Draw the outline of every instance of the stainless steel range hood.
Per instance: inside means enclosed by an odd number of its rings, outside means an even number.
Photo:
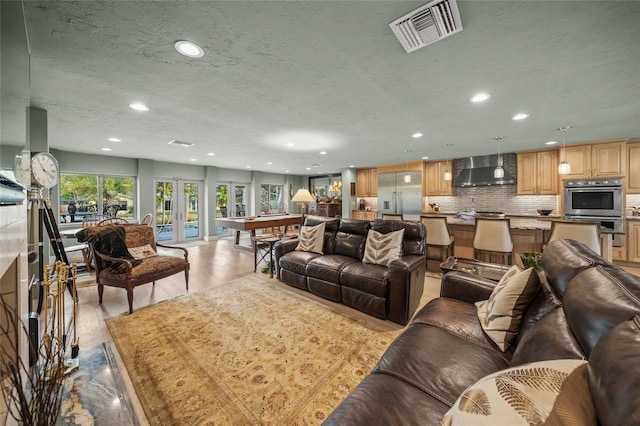
[[[516,184],[514,178],[505,170],[503,178],[495,178],[494,173],[495,169],[501,162],[501,156],[497,155],[482,156],[470,157],[463,159],[463,169],[454,181],[454,186],[458,187],[477,186],[504,185]]]

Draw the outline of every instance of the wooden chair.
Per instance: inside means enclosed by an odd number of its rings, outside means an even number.
[[[142,224],[151,225],[153,221],[153,214],[149,213],[147,213],[142,219],[140,223]]]
[[[426,230],[427,262],[427,269],[435,271],[439,271],[439,264],[445,261],[450,256],[454,256],[454,239],[449,230],[446,216],[420,215],[421,221],[425,226]],[[429,260],[437,260],[437,265],[430,267]],[[437,256],[432,253],[435,250],[439,251]]]
[[[395,214],[387,213],[383,213],[382,218],[382,220],[396,220],[403,221],[403,215],[401,214]]]
[[[600,224],[596,222],[555,221],[552,221],[549,242],[559,239],[571,239],[576,240],[585,244],[592,250],[598,254],[602,254],[602,249],[600,241]]]
[[[510,219],[482,218],[475,218],[475,224],[473,245],[474,247],[474,257],[479,260],[482,260],[493,263],[500,263],[508,265],[512,265],[512,259],[513,243],[510,230]],[[496,257],[502,262],[495,262]],[[481,255],[484,259],[480,259]]]
[[[98,226],[112,224],[129,224],[129,223],[126,219],[122,218],[113,217],[109,217],[98,222],[97,225]]]
[[[104,286],[118,287],[126,289],[129,308],[129,313],[133,313],[133,291],[136,286],[156,281],[184,271],[186,288],[188,291],[189,269],[188,250],[181,247],[165,245],[156,242],[153,228],[147,225],[139,224],[128,225],[112,225],[89,227],[77,232],[78,241],[88,243],[95,260],[96,280],[98,287],[99,303],[102,305]],[[182,251],[184,258],[172,256],[157,254],[157,246]],[[142,254],[134,259],[129,250],[136,248]]]

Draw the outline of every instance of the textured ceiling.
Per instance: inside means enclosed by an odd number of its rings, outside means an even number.
[[[625,137],[640,138],[640,2],[539,1],[458,1],[464,31],[407,55],[387,24],[427,2],[379,1],[100,1],[28,1],[24,2],[31,54],[32,105],[48,110],[49,146],[63,150],[165,161],[194,164],[300,174],[336,172],[351,165],[358,167],[429,158],[460,157],[499,152],[494,137],[505,136],[500,148],[503,152],[542,148],[549,139],[563,140],[557,127],[573,126],[565,135],[567,143]],[[172,44],[181,38],[199,43],[205,49],[205,57],[191,60],[178,54]],[[484,105],[470,104],[469,97],[482,89],[492,95]],[[133,112],[127,105],[137,100],[151,107],[148,113]],[[167,145],[172,138],[195,144],[190,149]],[[514,122],[509,118],[522,110],[532,115],[526,121]],[[410,137],[416,130],[426,135],[419,140]],[[121,144],[106,141],[113,136],[123,139]],[[451,142],[449,153],[442,146]]]

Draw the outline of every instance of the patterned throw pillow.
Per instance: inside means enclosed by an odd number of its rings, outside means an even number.
[[[404,233],[404,229],[399,230],[383,234],[374,230],[369,230],[368,233],[365,248],[363,263],[377,264],[383,266],[388,266],[388,264],[400,257],[402,250],[402,245]]]
[[[589,389],[587,364],[585,360],[564,359],[560,360],[543,361],[514,367],[494,373],[483,378],[465,390],[440,422],[441,426],[469,425],[479,426],[490,425],[505,425],[516,426],[520,425],[577,426],[597,425],[597,415]]]
[[[492,339],[502,351],[506,351],[516,339],[525,310],[536,295],[540,287],[539,278],[535,270],[531,268],[521,272],[517,266],[513,266],[501,279],[493,290],[488,300],[476,302],[477,312],[481,325],[488,337]]]
[[[300,231],[299,240],[296,250],[301,251],[313,252],[323,254],[323,250],[325,229],[325,224],[324,222],[314,226],[303,226]]]
[[[158,254],[149,243],[143,246],[128,248],[129,253],[136,259],[142,259],[155,256],[158,256]]]

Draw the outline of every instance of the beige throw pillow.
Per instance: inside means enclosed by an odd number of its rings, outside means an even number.
[[[481,325],[485,332],[497,345],[503,351],[508,350],[518,334],[524,312],[540,288],[539,278],[535,270],[531,268],[521,272],[517,266],[513,266],[498,283],[487,300],[476,302],[477,312]]]
[[[143,246],[128,248],[129,252],[134,259],[142,259],[155,256],[158,256],[158,254],[149,243]]]
[[[383,234],[374,230],[369,230],[367,237],[364,256],[363,263],[377,264],[383,266],[388,266],[388,264],[400,257],[402,250],[402,245],[404,233],[404,229],[399,230]]]
[[[442,426],[468,425],[481,426],[509,425],[514,426],[544,425],[553,426],[565,425],[588,426],[597,424],[597,415],[588,388],[587,362],[583,360],[568,359],[530,363],[504,370],[486,376],[465,390],[440,422]],[[574,423],[566,423],[571,416],[577,416]],[[576,394],[576,388],[581,390]]]
[[[300,251],[313,252],[323,254],[323,250],[325,229],[325,224],[324,222],[314,226],[303,226],[300,231],[299,240],[296,250]]]

